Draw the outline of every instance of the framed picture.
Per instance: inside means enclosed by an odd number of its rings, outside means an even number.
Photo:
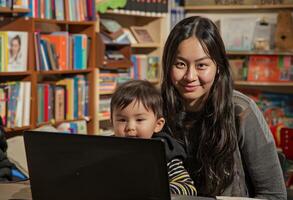
[[[134,26],[130,27],[130,28],[134,36],[139,43],[150,43],[154,42],[154,41],[149,33],[149,32],[145,27]]]

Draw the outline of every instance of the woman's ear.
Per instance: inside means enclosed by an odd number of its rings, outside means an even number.
[[[161,117],[157,119],[156,124],[154,131],[156,133],[160,132],[164,126],[165,123],[165,119],[162,117]]]

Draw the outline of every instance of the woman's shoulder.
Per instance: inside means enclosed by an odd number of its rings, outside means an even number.
[[[233,93],[233,100],[235,108],[236,113],[237,115],[244,112],[257,112],[259,111],[258,107],[254,101],[253,99],[252,99],[248,96],[240,92],[241,91],[234,90]]]
[[[267,141],[271,141],[271,134],[269,128],[261,111],[258,107],[254,100],[242,93],[238,91],[234,91],[233,98],[234,103],[235,107],[235,113],[237,117],[240,121],[240,138],[237,138],[241,140],[241,136],[247,139],[252,138],[256,139],[255,138],[255,133],[262,134]],[[248,132],[247,131],[247,130],[252,130]],[[259,138],[261,137],[256,137]]]

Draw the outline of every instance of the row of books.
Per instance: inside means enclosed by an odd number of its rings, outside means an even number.
[[[118,10],[121,11],[129,12],[131,13],[138,14],[142,13],[143,14],[148,13],[152,15],[153,14],[160,14],[167,13],[168,11],[168,0],[127,0],[127,2],[124,8]]]
[[[1,84],[0,87],[0,115],[2,119],[3,123],[4,126],[10,128],[21,127],[30,125],[30,110],[31,102],[30,104],[31,87],[31,83],[29,82],[7,82],[9,83]]]
[[[133,63],[133,67],[132,76],[134,79],[139,79],[153,81],[155,82],[158,81],[159,60],[159,58],[158,56],[154,56],[142,54],[135,54],[131,55],[131,62]]]
[[[293,81],[293,56],[273,55],[253,55],[248,57],[244,59],[230,59],[229,61],[233,72],[234,80],[260,81],[261,82],[265,81],[268,82],[284,82]]]
[[[110,109],[111,95],[102,95],[101,97],[100,95],[99,106],[99,117],[105,118],[109,118],[110,116]]]
[[[5,32],[0,32],[0,72],[12,72],[25,71],[27,70],[28,44],[28,32],[8,31],[3,31]]]
[[[36,66],[36,70],[40,71],[57,70],[69,70],[74,69],[79,70],[87,68],[89,54],[90,40],[91,39],[84,34],[71,34],[67,32],[55,32],[48,34],[44,34],[36,32],[35,34],[35,38]]]
[[[36,18],[49,19],[64,20],[77,21],[93,21],[96,19],[95,8],[95,0],[29,0],[29,4],[30,12],[29,16],[32,17]]]
[[[121,84],[131,79],[133,79],[133,77],[130,69],[114,69],[110,70],[101,70],[99,74],[99,93],[111,93],[116,89],[117,85]]]
[[[59,122],[65,120],[70,120],[82,118],[88,116],[88,82],[84,75],[77,75],[76,77],[63,79],[53,84],[51,83],[42,83],[38,84],[37,92],[38,94],[38,124],[44,122],[48,122],[52,120]]]

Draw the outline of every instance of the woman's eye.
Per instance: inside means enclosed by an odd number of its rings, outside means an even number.
[[[177,68],[181,68],[180,69],[185,67],[186,66],[185,63],[181,62],[176,62],[175,65]]]
[[[203,63],[199,63],[198,65],[197,63],[197,68],[200,69],[205,69],[207,66],[207,64]]]

